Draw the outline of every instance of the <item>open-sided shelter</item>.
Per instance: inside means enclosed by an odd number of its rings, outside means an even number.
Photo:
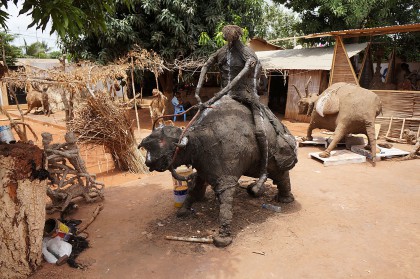
[[[310,118],[304,115],[298,115],[298,109],[297,104],[299,97],[292,84],[303,90],[309,78],[311,78],[311,82],[309,85],[309,92],[321,92],[328,87],[328,75],[332,68],[332,64],[335,52],[335,47],[317,47],[315,48],[279,50],[273,51],[257,51],[256,53],[268,77],[268,84],[269,106],[273,109],[285,115],[286,118],[308,122]],[[348,56],[352,57],[365,49],[368,43],[362,43],[360,44],[354,44],[346,45]],[[286,81],[284,79],[285,75]]]

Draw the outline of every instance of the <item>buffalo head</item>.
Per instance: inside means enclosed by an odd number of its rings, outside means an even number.
[[[319,96],[319,94],[317,93],[309,93],[308,87],[311,82],[311,77],[310,77],[307,82],[305,86],[305,96],[304,98],[294,83],[293,85],[300,98],[298,102],[298,113],[301,114],[305,114],[309,116],[310,116],[312,112],[314,107],[314,103],[315,103]]]
[[[157,171],[162,172],[169,169],[172,162],[177,144],[181,135],[182,131],[181,129],[173,126],[162,126],[155,129],[150,135],[143,139],[138,147],[141,147],[147,150],[146,159],[146,165],[149,167],[150,171]]]

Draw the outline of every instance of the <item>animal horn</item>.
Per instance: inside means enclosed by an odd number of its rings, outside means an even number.
[[[297,87],[293,84],[292,84],[296,91],[302,100],[302,98],[303,98],[300,92]]]
[[[188,139],[187,137],[183,137],[179,143],[174,143],[177,147],[182,148],[184,148],[188,143]]]
[[[307,98],[309,95],[309,90],[308,89],[309,85],[312,81],[311,80],[311,76],[310,76],[305,86],[305,93]]]

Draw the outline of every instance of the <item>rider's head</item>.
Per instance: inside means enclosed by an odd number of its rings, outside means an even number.
[[[243,34],[242,28],[236,25],[227,25],[223,27],[222,31],[224,39],[230,44],[235,41],[240,39]]]

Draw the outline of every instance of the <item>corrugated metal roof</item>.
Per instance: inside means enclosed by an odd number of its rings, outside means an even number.
[[[330,47],[324,47],[301,49],[278,50],[272,51],[260,51],[256,53],[262,65],[265,70],[331,70],[332,62],[334,51],[334,46]],[[349,57],[351,57],[362,51],[367,47],[367,43],[362,43],[358,44],[349,44],[345,46]]]
[[[27,58],[18,58],[16,63],[14,64],[17,66],[30,66],[45,70],[61,66],[60,61],[57,59],[45,59]]]

